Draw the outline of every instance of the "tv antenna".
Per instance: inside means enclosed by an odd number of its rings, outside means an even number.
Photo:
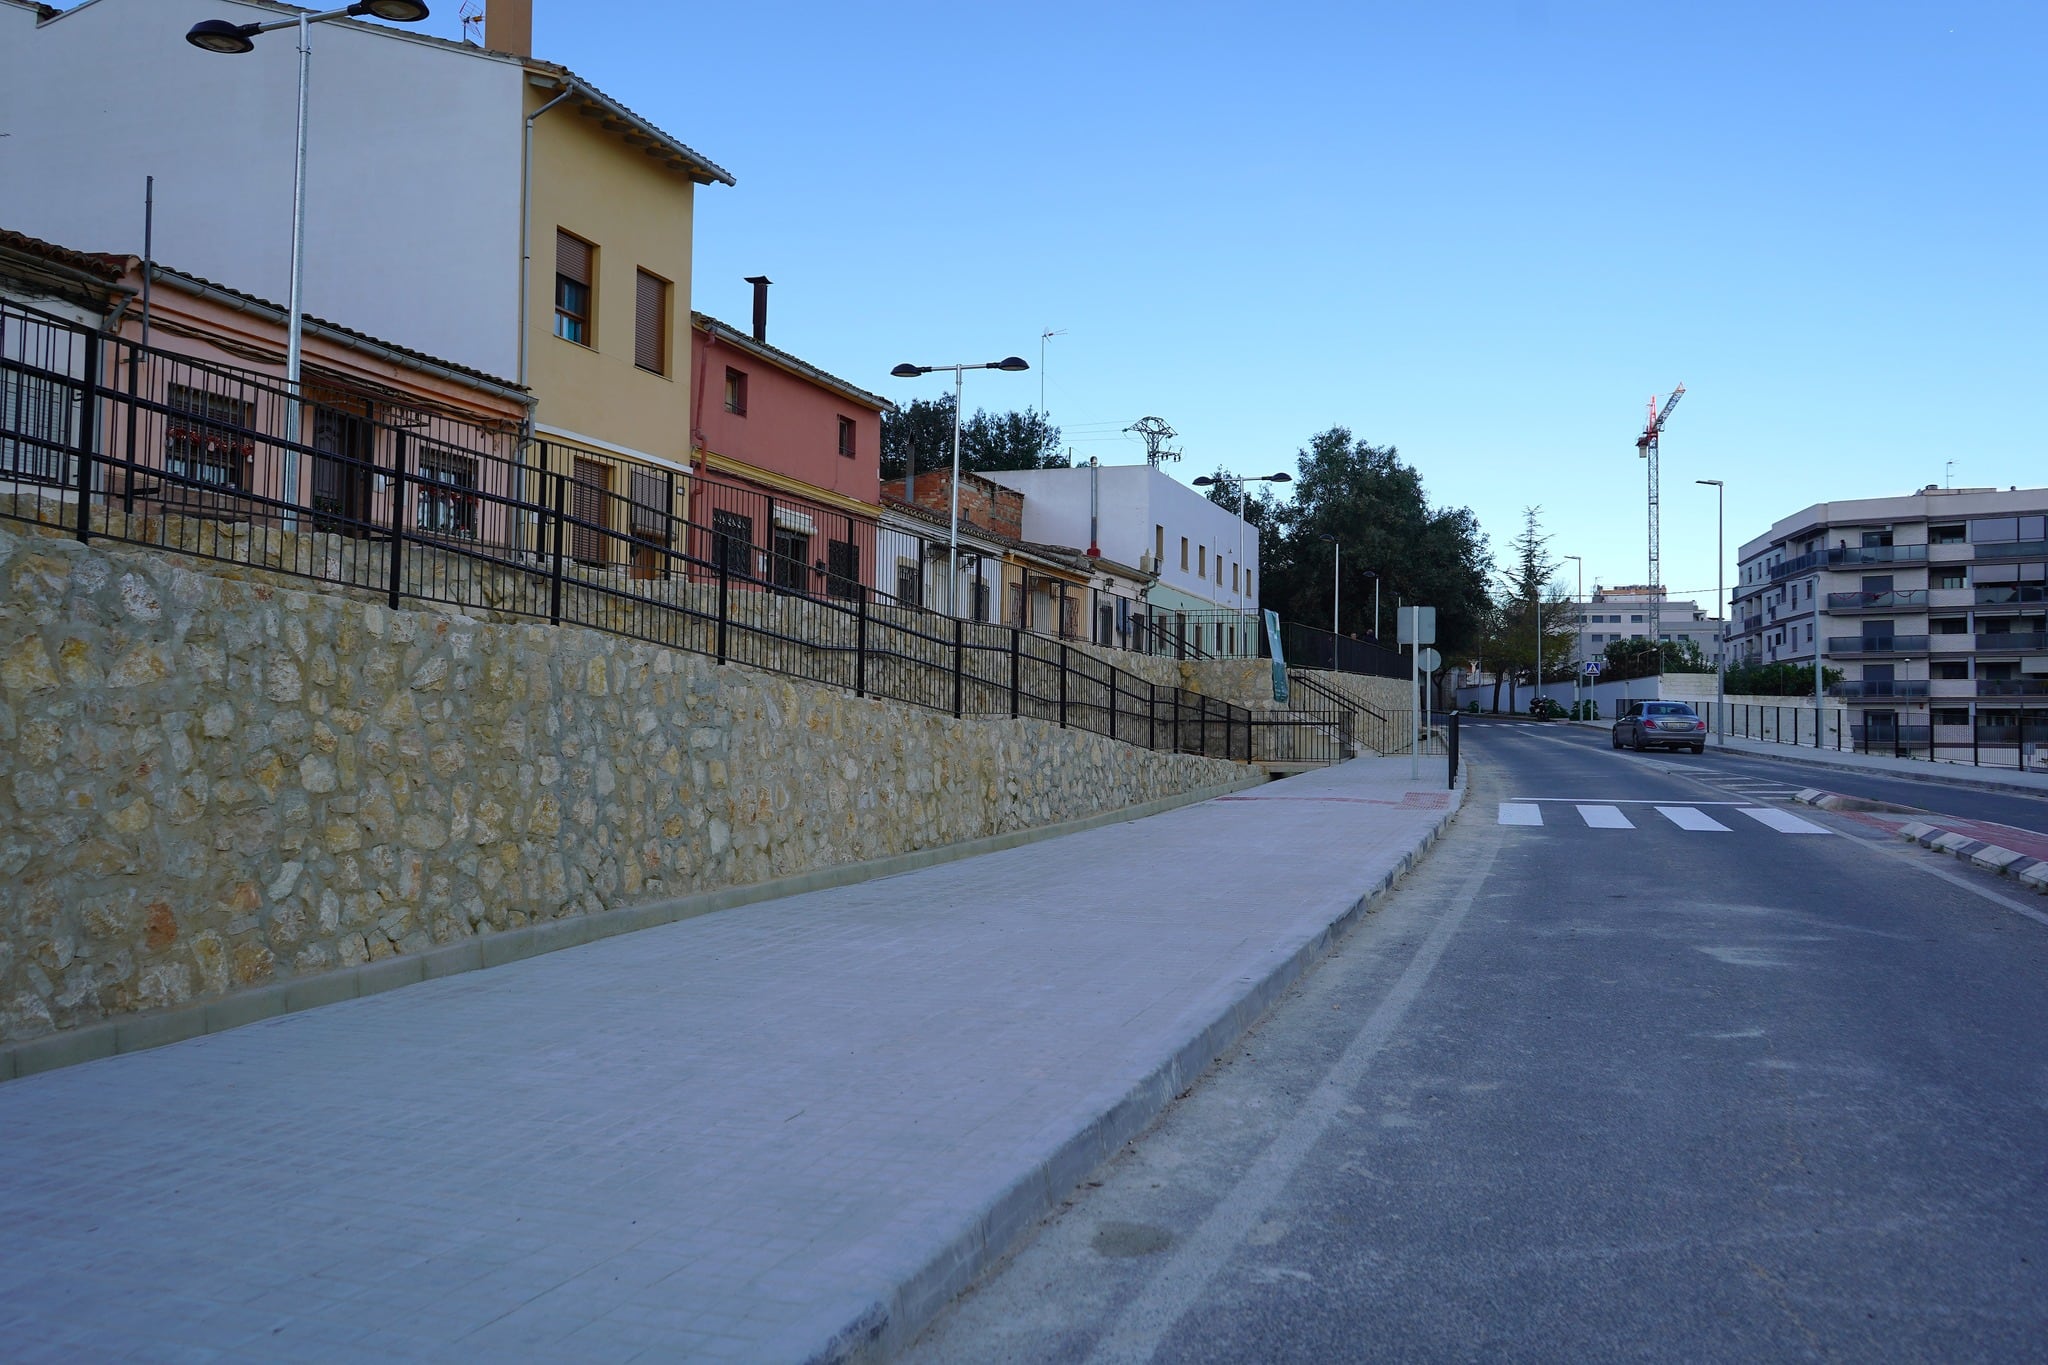
[[[1181,451],[1164,449],[1164,443],[1178,435],[1163,419],[1152,416],[1146,416],[1123,430],[1139,434],[1144,441],[1147,449],[1148,465],[1157,468],[1163,460],[1178,460],[1182,458]]]
[[[484,46],[484,37],[485,9],[480,0],[462,0],[459,9],[461,39],[466,44],[479,47]],[[477,32],[472,33],[473,26]]]

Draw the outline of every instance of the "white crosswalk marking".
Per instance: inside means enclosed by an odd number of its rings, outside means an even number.
[[[1689,831],[1710,831],[1729,832],[1729,828],[1696,808],[1681,806],[1657,806],[1658,812],[1680,828]]]
[[[1504,803],[1499,804],[1498,815],[1498,823],[1506,825],[1539,826],[1543,823],[1539,806],[1532,803]]]
[[[1740,808],[1743,814],[1781,833],[1796,834],[1829,834],[1831,831],[1791,813],[1773,808]]]
[[[1578,805],[1576,809],[1586,824],[1592,828],[1613,829],[1631,829],[1636,828],[1616,805]]]

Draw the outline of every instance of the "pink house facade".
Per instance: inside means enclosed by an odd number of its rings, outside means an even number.
[[[882,413],[890,403],[765,343],[765,280],[758,283],[753,335],[698,312],[692,315],[693,417],[693,474],[690,504],[691,556],[786,591],[853,598],[874,581]]]

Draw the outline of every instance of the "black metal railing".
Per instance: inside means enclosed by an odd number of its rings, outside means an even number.
[[[1407,679],[1410,675],[1410,665],[1404,653],[1376,642],[1345,636],[1295,622],[1281,622],[1282,656],[1288,665],[1339,672]]]
[[[1184,689],[1148,683],[1065,641],[835,590],[834,559],[745,534],[728,518],[682,514],[682,489],[660,471],[559,443],[519,441],[516,430],[311,390],[301,405],[273,378],[143,347],[8,302],[0,313],[0,514],[88,539],[107,538],[377,594],[394,607],[408,601],[447,604],[478,615],[574,624],[962,716],[1032,716],[1145,747],[1249,761],[1254,743],[1249,711]]]

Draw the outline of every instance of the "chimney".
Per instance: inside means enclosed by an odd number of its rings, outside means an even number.
[[[766,276],[745,277],[745,281],[754,287],[752,332],[754,340],[765,344],[767,324],[767,291],[772,281]]]
[[[524,57],[532,56],[532,0],[490,0],[485,13],[485,45],[489,50]]]

